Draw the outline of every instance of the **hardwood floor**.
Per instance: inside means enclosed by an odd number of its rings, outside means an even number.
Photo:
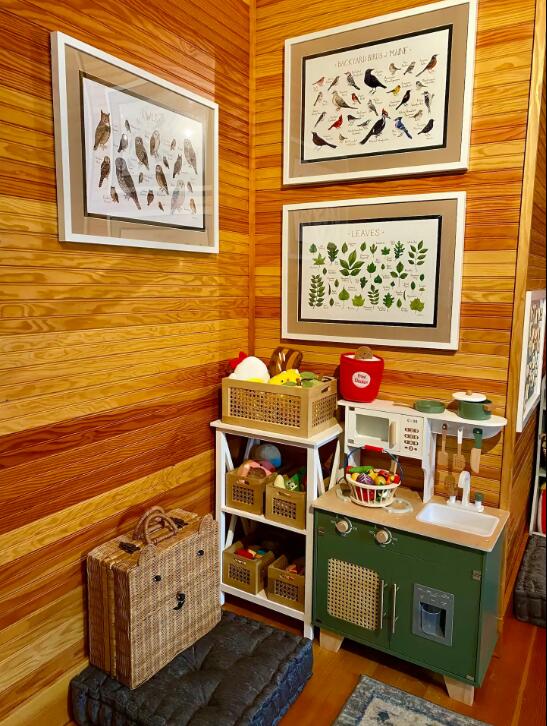
[[[366,675],[450,709],[495,726],[542,726],[546,723],[545,668],[546,630],[522,623],[508,615],[490,667],[482,688],[475,691],[475,704],[471,707],[449,700],[440,676],[345,639],[339,653],[333,653],[320,649],[317,638],[314,644],[314,674],[298,700],[281,722],[281,726],[331,726],[362,675]],[[301,631],[294,622],[260,608],[244,605],[234,599],[227,602],[226,609],[296,632]]]

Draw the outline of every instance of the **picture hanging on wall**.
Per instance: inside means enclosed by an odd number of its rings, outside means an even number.
[[[458,348],[466,194],[459,192],[440,194],[363,199],[307,204],[286,205],[283,209],[282,338],[454,350]]]
[[[202,252],[218,252],[218,109],[217,104],[61,33],[55,32],[51,37],[52,51],[57,179],[59,215],[59,236],[62,241],[157,248]]]
[[[285,52],[284,184],[297,184],[465,170],[468,166],[473,86],[477,7],[476,0],[446,0],[438,3],[286,40]]]
[[[522,346],[522,350],[516,432],[522,432],[527,421],[539,403],[541,395],[541,385],[545,344],[546,314],[546,290],[541,290],[527,291],[526,296]]]

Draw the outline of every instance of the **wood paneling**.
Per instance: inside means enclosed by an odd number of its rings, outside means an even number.
[[[162,0],[152,6],[141,0],[126,0],[114,12],[105,0],[85,5],[76,0],[1,0],[0,21],[6,31],[0,50],[0,502],[0,722],[14,724],[47,721],[56,726],[68,720],[67,685],[86,659],[85,556],[92,547],[131,528],[142,510],[151,504],[177,505],[203,513],[212,510],[214,457],[209,422],[218,416],[218,384],[234,351],[246,347],[249,335],[250,39],[249,4],[241,0],[187,1],[182,9]],[[217,101],[220,107],[220,255],[210,255],[59,243],[57,224],[49,32],[59,29],[133,64]]]
[[[452,353],[378,347],[377,351],[387,361],[380,397],[409,402],[419,396],[435,396],[447,400],[453,390],[471,388],[488,394],[501,414],[506,412],[514,296],[534,34],[535,0],[525,0],[517,10],[507,1],[482,0],[479,5],[478,30],[470,169],[465,175],[398,179],[291,188],[282,186],[283,43],[284,39],[423,4],[419,1],[391,0],[387,3],[374,0],[365,7],[357,0],[333,0],[328,3],[299,3],[297,8],[290,0],[257,0],[256,26],[256,117],[255,140],[256,186],[255,295],[256,354],[267,357],[280,340],[281,212],[282,204],[443,191],[467,191],[468,199],[465,246],[460,349]],[[501,492],[503,436],[489,443],[480,476],[474,479],[474,488],[483,491],[490,504],[499,505]],[[305,367],[332,373],[347,346],[306,342],[297,346],[304,351]]]

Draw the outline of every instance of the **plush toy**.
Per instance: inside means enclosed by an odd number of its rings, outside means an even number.
[[[282,461],[281,453],[278,447],[272,444],[266,443],[268,444],[256,444],[251,450],[251,457],[258,461],[269,461],[276,469],[280,468]]]
[[[268,383],[270,379],[267,367],[260,359],[253,356],[248,356],[241,351],[238,358],[230,361],[230,366],[234,369],[229,377],[236,380],[256,382],[264,383]]]
[[[286,371],[283,371],[270,379],[269,383],[276,385],[286,385],[287,383],[298,384],[301,380],[299,371],[296,369],[291,369]]]
[[[247,477],[252,470],[254,470],[254,473],[260,476],[266,476],[271,473],[269,469],[258,462],[253,460],[246,460],[238,467],[237,472],[237,476],[242,478]]]

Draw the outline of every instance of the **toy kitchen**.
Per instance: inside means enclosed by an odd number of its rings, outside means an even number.
[[[345,464],[336,484],[313,503],[315,520],[313,621],[320,629],[321,646],[336,651],[346,637],[442,674],[451,697],[471,705],[475,689],[483,682],[497,639],[504,538],[508,512],[484,506],[483,497],[478,493],[471,502],[472,475],[479,471],[482,442],[499,434],[508,421],[493,414],[486,396],[468,391],[455,393],[449,408],[439,400],[418,400],[412,406],[377,399],[378,379],[377,360],[367,349],[349,358],[349,372],[342,355],[340,383],[345,424],[343,443]],[[423,471],[423,493],[405,488],[403,466],[418,461]],[[436,463],[450,474],[449,499],[434,494]],[[372,457],[385,457],[385,470],[366,463]],[[473,440],[469,461],[462,452],[463,441]],[[453,454],[447,450],[447,440],[454,438]]]

